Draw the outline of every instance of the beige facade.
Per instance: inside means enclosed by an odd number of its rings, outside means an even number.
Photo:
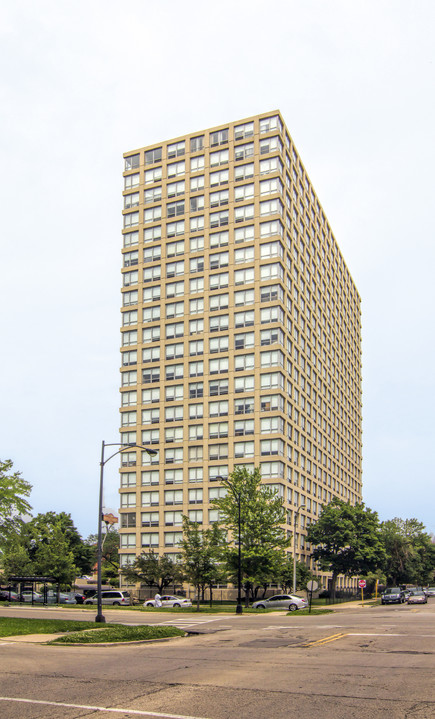
[[[159,454],[152,458],[138,449],[122,453],[120,503],[121,565],[150,548],[176,556],[183,514],[207,526],[218,518],[210,501],[225,491],[217,477],[227,476],[236,465],[261,468],[263,481],[277,490],[287,507],[289,533],[293,531],[295,511],[304,504],[298,518],[297,557],[309,562],[310,549],[304,539],[304,528],[318,517],[321,505],[337,495],[353,504],[361,500],[361,347],[360,298],[311,183],[279,111],[274,111],[126,153],[124,174],[122,326],[121,441],[156,448]]]

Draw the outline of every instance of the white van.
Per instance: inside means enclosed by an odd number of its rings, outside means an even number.
[[[115,590],[105,590],[101,592],[102,604],[118,606],[127,606],[131,604],[130,595],[128,591]],[[91,597],[85,599],[84,604],[97,604],[98,602],[97,593]]]

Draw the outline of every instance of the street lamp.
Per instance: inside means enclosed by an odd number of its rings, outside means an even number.
[[[217,475],[216,479],[220,480],[223,484],[228,486],[231,490],[235,499],[237,500],[238,508],[238,593],[236,609],[236,614],[243,614],[243,609],[241,601],[241,592],[242,580],[241,575],[242,571],[241,550],[241,492],[236,490],[233,483],[226,477]]]
[[[299,514],[302,509],[305,509],[305,505],[301,505],[294,513],[294,521],[293,544],[293,594],[297,593],[296,592],[296,535],[297,521]]]
[[[102,554],[102,532],[103,510],[103,490],[104,468],[105,464],[116,455],[121,453],[126,450],[133,449],[142,449],[146,451],[149,456],[156,456],[157,450],[152,449],[133,443],[106,443],[102,441],[100,468],[99,503],[98,516],[98,529],[97,552],[97,614],[95,620],[96,622],[105,623],[105,618],[102,612],[101,576]],[[115,446],[120,448],[106,459],[104,458],[105,451],[105,447],[113,447]]]

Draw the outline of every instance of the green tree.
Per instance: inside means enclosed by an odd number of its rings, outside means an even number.
[[[281,568],[279,575],[279,581],[284,591],[292,591],[293,585],[293,555],[287,554]],[[309,567],[304,562],[298,561],[296,563],[296,589],[305,589],[309,580],[315,578]]]
[[[228,572],[233,582],[237,582],[238,558],[238,532],[239,498],[240,498],[241,533],[242,581],[246,603],[255,598],[260,588],[266,589],[269,583],[276,580],[284,559],[284,549],[290,545],[282,525],[286,523],[285,512],[281,498],[277,494],[261,483],[261,476],[259,468],[249,471],[244,467],[236,467],[230,476],[231,487],[225,496],[213,501],[213,505],[219,510],[220,524],[231,532],[232,540],[225,546],[224,557]]]
[[[119,578],[119,571],[120,567],[119,560],[119,532],[114,527],[109,525],[103,535],[102,544],[102,576],[103,580],[112,583]],[[93,556],[93,564],[97,563],[97,550],[98,534],[91,534],[86,540],[86,544],[92,548]]]
[[[68,551],[72,553],[75,565],[79,574],[86,574],[90,572],[95,562],[92,547],[85,542],[76,528],[70,514],[65,512],[56,513],[53,510],[45,513],[40,513],[34,518],[27,522],[22,529],[22,536],[24,544],[26,545],[31,559],[35,556],[36,550],[40,543],[47,543],[47,537],[50,537],[54,527],[58,527],[62,532]]]
[[[433,581],[435,565],[435,547],[423,524],[416,519],[407,519],[396,518],[383,522],[381,526],[381,535],[386,554],[386,560],[384,566],[387,583],[393,585],[412,583],[424,585]]]
[[[29,576],[35,574],[33,562],[32,562],[26,549],[21,542],[18,536],[9,540],[5,546],[2,558],[2,571],[4,579],[3,581],[7,581],[9,576]]]
[[[44,535],[41,542],[36,546],[33,564],[35,574],[42,576],[47,576],[52,577],[55,582],[64,585],[68,585],[72,584],[77,573],[77,568],[74,562],[74,555],[70,548],[69,543],[64,534],[61,524],[59,523],[47,527],[44,531]]]
[[[377,513],[361,504],[351,505],[338,498],[334,497],[328,505],[323,505],[318,521],[310,525],[307,532],[307,540],[315,546],[312,556],[318,564],[321,569],[332,572],[331,587],[331,595],[335,597],[335,588],[337,577],[341,574],[348,576],[363,575],[375,570],[385,562],[385,552],[381,538]]]
[[[123,567],[122,573],[128,582],[135,582],[140,581],[149,587],[156,587],[161,595],[166,588],[174,584],[182,581],[183,575],[181,566],[168,557],[164,556],[160,556],[152,550],[139,555],[134,562]]]
[[[31,485],[21,477],[21,472],[12,472],[13,466],[13,462],[10,460],[0,461],[0,547],[17,532],[19,532],[22,526],[22,515],[26,515],[31,511],[31,507],[26,498],[29,497],[31,490]]]
[[[183,572],[186,579],[195,586],[197,601],[197,608],[199,612],[201,590],[203,591],[205,587],[209,587],[211,596],[213,584],[223,579],[224,575],[220,560],[222,547],[224,546],[225,538],[223,530],[216,524],[207,529],[200,529],[198,523],[190,521],[185,515],[183,521],[183,538],[179,545],[181,552]]]

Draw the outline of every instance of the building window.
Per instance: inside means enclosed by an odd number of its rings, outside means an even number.
[[[254,183],[249,184],[243,185],[235,187],[234,192],[234,200],[237,202],[254,198]]]
[[[159,491],[152,491],[150,492],[141,492],[141,507],[152,506],[159,506]]]
[[[202,150],[204,146],[204,136],[196,136],[198,137],[191,138],[190,141],[190,152],[197,152]]]
[[[228,351],[229,347],[229,336],[220,336],[218,337],[214,337],[209,339],[209,352],[211,353],[224,352]]]
[[[245,159],[254,155],[254,143],[250,142],[252,143],[248,143],[236,146],[234,150],[234,155],[235,161],[240,161]]]
[[[229,286],[229,275],[226,271],[225,273],[221,273],[209,276],[209,289],[212,290],[221,289],[225,288]]]
[[[228,415],[229,407],[228,400],[220,400],[222,401],[209,402],[209,416],[212,417],[220,416],[224,416]]]
[[[254,427],[255,425],[254,420],[236,420],[234,423],[234,432],[235,436],[252,435],[254,434]]]
[[[181,195],[185,193],[185,180],[175,181],[177,182],[168,183],[166,190],[166,196],[169,198],[175,197]]]
[[[130,171],[130,170],[138,168],[140,165],[140,156],[139,154],[135,154],[124,158],[124,167],[125,171]]]
[[[234,442],[234,457],[237,458],[254,457],[254,441],[247,441],[245,442]]]
[[[229,327],[229,315],[218,315],[220,316],[209,317],[209,332],[222,331],[228,331]]]
[[[234,390],[236,393],[241,392],[253,392],[255,388],[255,381],[254,376],[244,376],[240,377],[236,377],[234,380]]]
[[[144,178],[145,185],[146,184],[152,184],[152,183],[160,181],[162,178],[162,166],[145,171]]]
[[[224,164],[228,164],[229,160],[229,150],[227,149],[225,150],[216,151],[210,153],[210,167],[218,166]]]
[[[193,193],[198,192],[204,189],[204,177],[202,174],[201,176],[191,177],[190,180],[190,192]]]
[[[209,298],[209,311],[216,311],[228,308],[229,304],[229,293],[217,295],[211,295]]]
[[[210,172],[210,187],[214,187],[220,185],[227,184],[229,181],[229,170],[219,170],[221,171]]]
[[[198,156],[196,157],[192,157],[190,161],[190,171],[193,172],[199,172],[204,170],[205,163],[205,159],[204,156]]]
[[[229,262],[229,252],[222,252],[210,255],[210,270],[212,270],[228,266]]]
[[[160,201],[162,197],[162,186],[158,186],[144,191],[144,198],[145,204],[151,204]]]
[[[209,373],[212,374],[224,373],[228,373],[229,369],[229,360],[228,356],[223,358],[211,359],[209,361]]]
[[[183,385],[170,385],[165,388],[165,401],[178,401],[183,399],[184,395],[183,389]]]
[[[228,129],[221,130],[210,133],[210,146],[213,147],[219,145],[226,144],[228,141],[228,137],[229,133]]]
[[[247,333],[242,333],[234,335],[234,349],[237,350],[250,348],[255,346],[255,336],[254,332],[249,332]]]
[[[229,219],[229,214],[227,210],[219,212],[210,213],[210,226],[211,228],[228,225]]]
[[[189,386],[189,398],[192,399],[203,397],[203,382],[196,382],[194,383],[190,383]]]
[[[144,547],[158,547],[159,541],[159,534],[157,533],[141,533],[141,546]]]
[[[148,470],[142,472],[141,484],[144,486],[159,485],[159,470]]]
[[[247,163],[249,164],[235,166],[234,171],[234,179],[236,182],[252,178],[254,177],[254,163]]]
[[[221,460],[228,459],[228,444],[209,444],[209,460]]]
[[[159,526],[159,512],[145,512],[141,514],[141,527],[148,527]]]
[[[194,488],[196,489],[189,489],[188,492],[188,498],[189,504],[201,504],[203,501],[203,491],[202,489],[198,489]]]
[[[234,400],[234,413],[237,415],[243,414],[250,413],[254,412],[254,408],[255,406],[253,397],[249,398],[242,398]]]
[[[235,243],[249,242],[254,240],[255,236],[254,230],[254,226],[245,226],[243,227],[235,228],[234,235]]]
[[[168,178],[176,177],[185,173],[185,160],[177,162],[168,164],[167,167],[167,174]]]
[[[255,272],[254,268],[249,268],[245,269],[236,270],[234,274],[234,281],[235,285],[250,284],[254,282],[255,278]]]
[[[228,394],[228,379],[224,379],[220,380],[209,380],[209,395],[214,396]]]
[[[225,438],[228,437],[228,422],[217,422],[213,423],[209,423],[209,439]]]
[[[160,162],[162,158],[162,148],[160,147],[145,152],[145,164],[155,164],[156,162]]]
[[[167,146],[167,158],[169,159],[184,155],[185,153],[185,140],[174,143]]]
[[[254,136],[254,122],[249,122],[236,126],[234,129],[234,139],[235,141]]]

